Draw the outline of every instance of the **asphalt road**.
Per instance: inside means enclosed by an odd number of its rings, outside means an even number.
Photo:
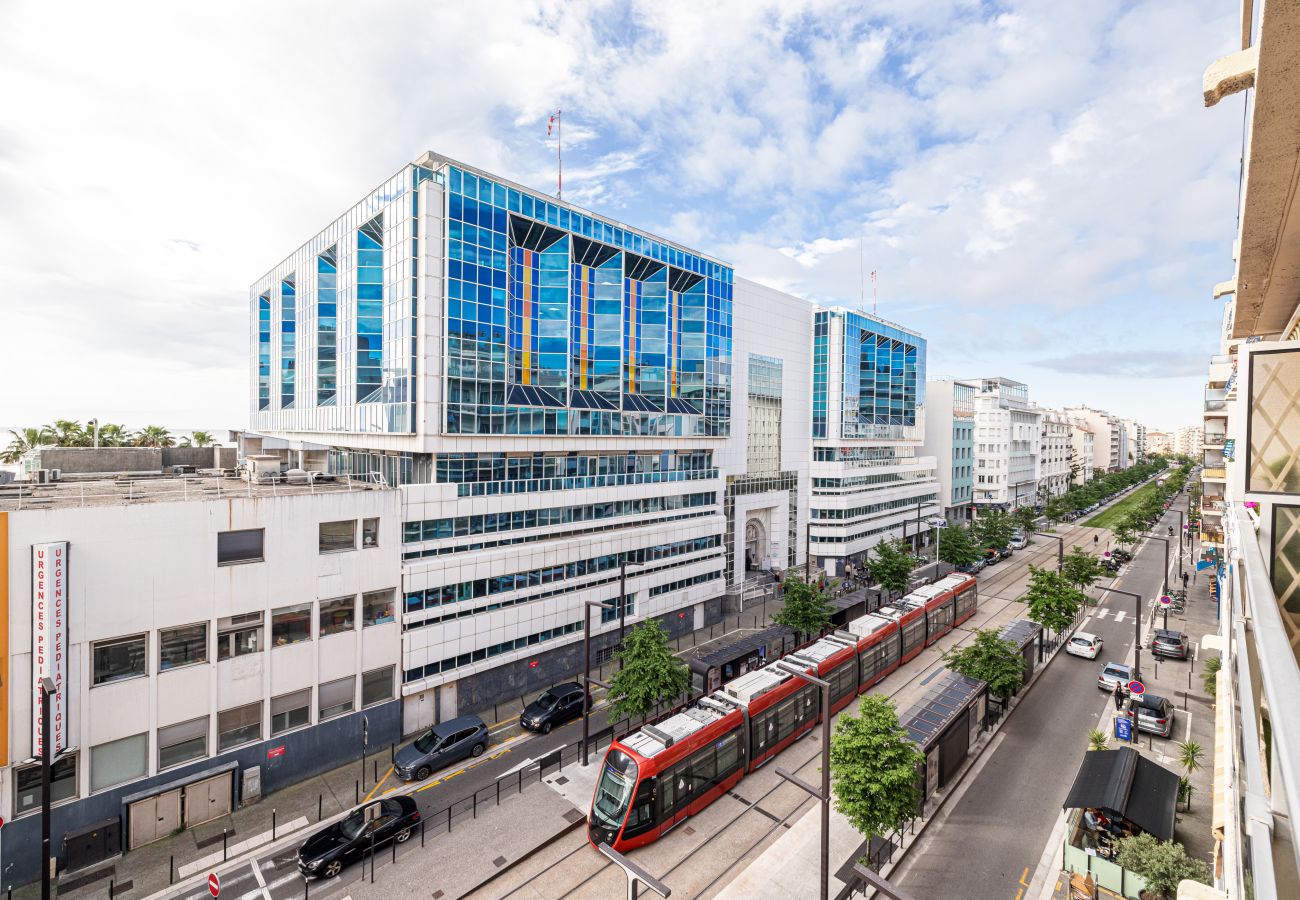
[[[1064,799],[1088,745],[1088,736],[1110,699],[1097,686],[1097,675],[1105,661],[1129,662],[1134,640],[1134,601],[1118,595],[1105,593],[1090,622],[1081,629],[1102,637],[1104,648],[1096,662],[1060,653],[1016,710],[964,784],[964,793],[952,801],[891,878],[918,898],[960,897],[980,900],[1023,900],[1045,845],[1058,820]],[[1146,603],[1160,591],[1165,548],[1161,543],[1148,541],[1116,580],[1100,583],[1142,595]],[[1168,524],[1178,525],[1176,512],[1167,513],[1155,531],[1163,537]],[[1185,493],[1172,509],[1186,506]],[[1143,666],[1150,667],[1150,655],[1143,653]]]

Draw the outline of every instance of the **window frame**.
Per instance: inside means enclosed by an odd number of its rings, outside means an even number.
[[[312,602],[295,604],[271,609],[271,644],[273,648],[278,648],[304,642],[309,642],[314,639],[313,622],[315,610]],[[307,622],[307,633],[305,637],[301,637],[291,640],[279,641],[276,634],[276,623],[277,613],[285,614],[291,611],[301,612],[301,618]]]
[[[361,549],[374,549],[380,546],[379,536],[381,517],[366,517],[361,520]],[[373,540],[367,544],[367,535],[373,535]]]
[[[397,588],[386,588],[380,590],[363,592],[361,596],[361,613],[362,627],[367,628],[396,621]],[[367,609],[369,600],[380,595],[384,595],[384,603],[375,605],[386,605],[389,611],[387,616],[375,616],[373,621],[368,621]]]
[[[254,613],[241,614],[217,619],[217,648],[216,657],[218,662],[243,656],[263,652],[265,643],[266,615],[265,610]],[[240,635],[255,630],[258,634],[256,649],[244,652],[237,652],[238,643],[233,641]],[[228,638],[231,642],[231,654],[222,656],[223,650]],[[257,616],[255,625],[252,621],[251,616]]]
[[[264,700],[260,699],[254,702],[218,711],[217,716],[217,753],[223,753],[236,748],[261,741],[264,723]],[[242,712],[256,706],[257,711],[256,722],[256,735],[230,744],[223,744],[223,737],[228,734],[234,733],[251,727],[246,725],[237,728],[227,729],[223,731],[221,719],[224,715]]]
[[[149,735],[147,731],[100,743],[90,747],[91,768],[90,779],[90,791],[92,795],[147,777],[149,762]],[[141,766],[138,774],[131,774],[120,780],[110,782],[97,787],[95,783],[95,765],[94,756],[96,750],[130,741],[134,741],[143,739],[142,751],[140,755]]]
[[[325,722],[355,712],[356,704],[357,676],[353,674],[319,684],[317,688],[317,722]],[[346,700],[342,700],[329,706],[325,706],[327,695],[335,693],[335,689],[340,687],[346,682],[350,690]]]
[[[357,626],[357,596],[352,595],[319,600],[317,604],[317,634],[320,639],[330,635],[356,631]],[[340,625],[333,622],[327,626],[326,619],[327,614],[332,616],[335,612],[347,610],[346,624]]]
[[[353,551],[357,550],[357,519],[352,519],[325,521],[318,523],[318,554],[323,555]],[[325,547],[325,530],[327,526],[337,526],[344,525],[350,526],[350,542],[348,546],[339,546]]]
[[[156,755],[158,772],[167,771],[210,756],[208,745],[211,727],[210,714],[165,726],[161,726],[156,729]],[[202,753],[174,761],[164,762],[164,751],[194,743],[196,741],[202,741]],[[165,732],[182,729],[188,726],[194,726],[202,722],[202,733],[195,737],[189,737],[164,746],[163,737]],[[190,727],[190,731],[196,730]]]
[[[396,673],[396,665],[388,665],[365,671],[361,673],[361,709],[366,709],[393,700],[395,696],[394,683],[394,677]],[[384,697],[367,701],[367,679],[378,682],[378,676],[386,676],[386,693]]]
[[[271,698],[270,732],[269,737],[275,737],[312,725],[313,688],[307,687],[302,689],[286,692]],[[286,715],[301,710],[306,712],[306,721],[294,723],[287,720],[283,727],[277,729],[276,720],[278,716]],[[280,712],[276,712],[276,703],[298,697],[305,694],[305,703]]]
[[[236,565],[253,564],[265,561],[265,528],[254,528],[252,529],[231,529],[217,533],[217,563],[218,567]],[[244,534],[251,534],[256,532],[259,536],[258,543],[258,553],[257,557],[249,556],[243,556],[222,560],[222,537],[227,535]]]
[[[204,621],[158,630],[158,673],[207,663],[209,650],[208,633],[208,622]],[[200,658],[184,662],[169,664],[165,664],[164,655],[166,643],[166,635],[194,628],[202,629],[202,639],[200,645]],[[189,647],[189,641],[184,645]]]
[[[148,649],[148,633],[144,632],[120,637],[104,639],[90,642],[91,662],[91,688],[142,678],[147,678],[149,674],[148,663],[149,654]],[[144,645],[140,655],[141,671],[121,676],[104,679],[98,675],[98,662],[96,658],[96,654],[100,648],[110,645],[126,644],[138,640]]]
[[[41,808],[41,792],[42,764],[38,764],[14,766],[13,785],[13,818],[17,818],[39,812]],[[51,790],[53,807],[79,799],[79,751],[72,751],[61,756],[52,762]],[[58,797],[58,790],[61,784],[66,784],[69,778],[68,773],[58,774],[59,768],[70,763],[73,769],[70,774],[71,786],[71,795]],[[20,777],[25,773],[35,773],[35,785],[30,791],[24,791],[20,786]],[[26,793],[31,793],[33,797],[32,805],[26,809],[20,807],[20,799]]]

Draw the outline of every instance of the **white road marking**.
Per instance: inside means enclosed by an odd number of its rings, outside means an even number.
[[[1099,620],[1102,620],[1106,618],[1110,611],[1111,610],[1103,608],[1098,610],[1095,617]]]
[[[1127,615],[1126,611],[1121,609],[1115,612],[1115,622],[1118,623],[1123,621]]]
[[[261,872],[261,867],[254,861],[251,865],[254,875],[260,887],[260,892],[265,900],[272,900]]]

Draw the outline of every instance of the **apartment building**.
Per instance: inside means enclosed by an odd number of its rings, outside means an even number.
[[[922,454],[936,458],[940,488],[940,503],[945,519],[951,522],[966,522],[971,516],[974,486],[974,450],[975,440],[974,407],[975,385],[955,380],[927,381],[925,408],[925,435]]]
[[[1203,489],[1198,569],[1212,579],[1222,628],[1208,651],[1219,651],[1224,666],[1216,681],[1215,789],[1214,793],[1215,885],[1228,898],[1300,896],[1300,848],[1293,825],[1300,802],[1300,721],[1293,712],[1300,693],[1300,662],[1295,637],[1300,631],[1300,350],[1300,203],[1295,183],[1300,164],[1300,68],[1300,4],[1242,2],[1239,34],[1232,35],[1235,52],[1211,63],[1203,76],[1206,106],[1245,91],[1245,119],[1242,133],[1240,203],[1235,231],[1223,234],[1236,259],[1230,276],[1212,288],[1214,298],[1225,297],[1218,354],[1211,358],[1204,396]],[[1182,446],[1201,442],[1190,428]]]
[[[1044,502],[1054,496],[1062,496],[1070,487],[1074,460],[1073,429],[1070,419],[1064,412],[1035,406],[1041,413],[1041,428],[1038,482],[1038,502]]]
[[[1128,442],[1127,433],[1121,420],[1107,412],[1084,406],[1066,407],[1065,413],[1084,422],[1093,435],[1093,444],[1092,467],[1103,472],[1115,472],[1127,467],[1128,451]]]
[[[1174,434],[1172,446],[1172,453],[1189,456],[1195,459],[1199,457],[1203,447],[1205,427],[1201,425],[1180,427]],[[1227,359],[1221,359],[1218,364],[1222,365]],[[1209,430],[1214,431],[1222,430],[1216,427]],[[1222,371],[1216,371],[1215,374],[1222,375]],[[1225,382],[1219,382],[1221,388]],[[1220,354],[1221,357],[1227,354]]]
[[[1070,424],[1070,440],[1071,444],[1070,465],[1071,476],[1074,483],[1081,484],[1093,479],[1095,470],[1095,444],[1094,435],[1086,419],[1071,415],[1067,412],[1067,419]]]
[[[974,503],[975,510],[997,508],[1009,510],[1038,503],[1038,483],[1042,445],[1041,440],[1043,412],[1029,402],[1027,385],[1007,378],[992,377],[966,380],[974,387],[975,434]]]
[[[248,480],[216,474],[138,478],[95,476],[49,484],[15,482],[0,489],[0,604],[9,629],[4,666],[8,705],[0,745],[0,809],[5,819],[0,854],[7,884],[19,884],[39,874],[42,736],[39,721],[42,677],[55,679],[51,732],[54,853],[64,862],[84,831],[98,829],[100,855],[135,849],[173,832],[222,817],[233,808],[356,756],[362,742],[362,716],[368,718],[371,745],[385,745],[401,734],[399,598],[401,515],[398,493],[372,481],[344,478],[309,480],[305,472],[286,481]]]

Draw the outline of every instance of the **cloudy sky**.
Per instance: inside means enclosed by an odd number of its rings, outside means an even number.
[[[1204,110],[1199,89],[1205,65],[1232,49],[1238,4],[1224,0],[978,2],[974,0],[542,2],[53,3],[5,0],[0,18],[0,424],[27,424],[63,416],[202,429],[247,424],[247,285],[422,150],[433,149],[545,191],[554,188],[554,147],[546,141],[547,112],[564,109],[566,198],[731,261],[739,274],[824,303],[859,303],[862,271],[878,271],[879,314],[920,330],[930,339],[930,377],[1001,374],[1027,382],[1042,404],[1090,403],[1162,428],[1199,421],[1199,392],[1221,312],[1209,288],[1230,277],[1241,132],[1241,98]]]

